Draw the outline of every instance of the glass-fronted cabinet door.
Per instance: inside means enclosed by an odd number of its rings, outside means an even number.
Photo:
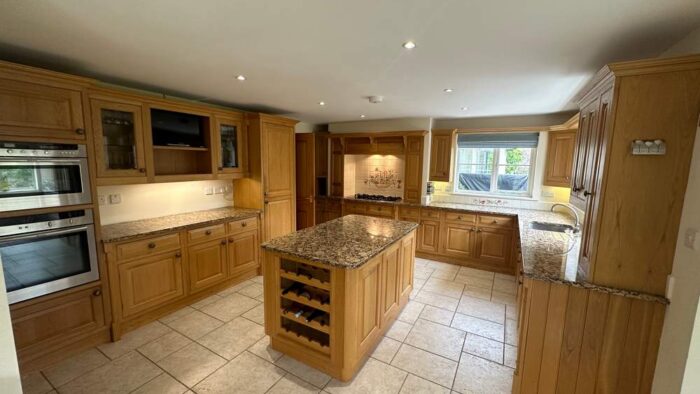
[[[219,174],[244,174],[246,165],[244,152],[245,150],[245,138],[242,119],[237,119],[233,117],[216,116],[216,123],[217,159],[217,169]]]
[[[140,105],[92,99],[91,106],[95,137],[97,168],[97,177],[146,177],[142,123],[142,109]]]

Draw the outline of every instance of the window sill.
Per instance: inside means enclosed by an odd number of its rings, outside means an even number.
[[[492,194],[467,193],[457,192],[443,192],[439,194],[472,198],[490,198],[503,199],[514,200],[535,201],[539,200],[529,195],[514,195]]]

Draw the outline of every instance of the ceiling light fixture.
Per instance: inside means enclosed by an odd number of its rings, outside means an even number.
[[[445,88],[443,91],[446,93],[450,93],[453,92],[453,89],[449,88]]]
[[[408,49],[413,49],[417,46],[416,45],[413,41],[408,41],[402,44],[403,48]]]
[[[469,108],[465,106],[464,106],[460,108],[461,111],[465,111]]]
[[[363,114],[359,116],[361,117],[359,118],[365,118],[365,115]]]
[[[245,81],[246,79],[247,78],[243,75],[239,75],[235,78],[240,81]]]
[[[326,104],[324,101],[320,101],[318,104],[321,106],[325,106]]]

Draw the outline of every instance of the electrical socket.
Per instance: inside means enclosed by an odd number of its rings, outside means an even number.
[[[223,194],[225,191],[225,187],[221,186],[215,188],[215,194]]]
[[[110,204],[120,204],[121,202],[121,195],[119,194],[110,194],[109,196],[109,200]]]
[[[101,207],[102,206],[107,204],[107,199],[105,195],[98,195],[98,203]]]
[[[214,193],[214,188],[210,186],[208,186],[204,188],[204,191],[205,195],[213,195]]]

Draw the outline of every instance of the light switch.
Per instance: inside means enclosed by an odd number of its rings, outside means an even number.
[[[107,199],[105,195],[98,195],[98,202],[100,206],[105,205],[106,205],[107,201]]]
[[[692,250],[696,251],[700,250],[700,239],[697,238],[698,230],[694,228],[688,228],[685,233],[684,240],[684,245],[688,248]]]
[[[110,194],[109,196],[109,200],[110,204],[120,204],[121,202],[121,195],[119,194]]]
[[[206,187],[205,186],[204,191],[205,195],[213,195],[214,193],[214,188],[210,186]]]

